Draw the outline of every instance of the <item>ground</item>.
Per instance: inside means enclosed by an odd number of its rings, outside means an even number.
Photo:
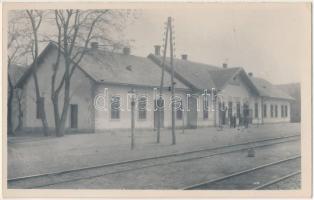
[[[213,127],[209,128],[188,129],[183,132],[182,129],[176,129],[177,145],[171,145],[171,134],[170,130],[163,130],[161,136],[161,143],[156,145],[156,132],[152,131],[136,131],[135,146],[134,150],[130,150],[130,133],[126,131],[114,131],[102,133],[88,134],[80,134],[68,135],[56,138],[52,137],[13,137],[8,139],[8,178],[13,178],[51,172],[60,171],[109,163],[140,158],[199,149],[203,147],[214,147],[257,140],[267,138],[299,134],[300,132],[300,124],[293,123],[287,123],[283,124],[271,124],[267,125],[253,126],[248,129],[239,130],[226,128],[221,131]]]
[[[292,189],[299,189],[299,188],[301,184],[301,175],[298,175],[291,177],[280,182],[265,188],[263,189],[266,190],[276,190],[281,189],[279,190]]]
[[[291,157],[299,153],[300,146],[298,142],[292,142],[288,144],[283,144],[266,147],[256,148],[256,157],[247,157],[247,151],[242,151],[220,155],[210,157],[187,162],[179,162],[155,167],[151,167],[120,173],[115,173],[104,176],[101,176],[89,179],[84,179],[76,181],[46,186],[43,188],[68,189],[181,189],[188,186],[204,182],[229,175],[239,171],[241,171]],[[251,184],[255,187],[275,178],[285,175],[285,174],[300,168],[300,162],[297,162],[292,165],[284,165],[271,170],[260,172],[256,177],[255,181],[245,179],[239,180],[239,183]],[[221,187],[228,189],[227,184],[225,184]],[[273,156],[269,156],[275,152],[277,153]]]

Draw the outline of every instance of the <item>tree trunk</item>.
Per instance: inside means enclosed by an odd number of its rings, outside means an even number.
[[[54,113],[55,129],[56,135],[58,135],[57,132],[57,127],[59,127],[59,121],[60,123],[59,114],[59,107],[58,96],[55,95],[57,94],[53,94],[51,99],[53,104]]]
[[[57,134],[57,136],[63,136],[65,132],[65,126],[67,118],[68,111],[70,103],[70,77],[69,73],[70,65],[70,61],[66,53],[65,56],[65,62],[66,68],[64,86],[64,90],[63,107],[62,112],[60,120],[59,125],[56,132]]]
[[[48,127],[48,123],[46,117],[46,113],[43,105],[42,110],[41,119],[43,126],[44,135],[47,136],[49,136]]]
[[[69,100],[65,100],[68,99],[70,99],[65,97],[63,109],[63,113],[59,121],[56,125],[56,132],[57,136],[62,137],[60,136],[64,136],[65,132],[65,126],[67,118],[67,115],[69,107]]]
[[[48,133],[48,124],[46,119],[46,115],[44,103],[42,102],[41,101],[41,96],[40,96],[38,80],[37,78],[36,71],[37,68],[35,68],[35,70],[33,72],[34,82],[35,86],[36,98],[36,105],[40,104],[40,116],[43,128],[44,135],[46,136],[50,135]],[[38,60],[34,61],[37,62],[37,61]],[[36,65],[37,67],[37,64]]]
[[[41,15],[37,15],[39,18],[36,23],[36,16],[33,12],[32,10],[26,10],[27,15],[28,14],[30,21],[32,25],[32,30],[34,38],[33,45],[34,43],[34,47],[33,58],[34,69],[33,67],[32,72],[34,79],[35,90],[36,96],[36,105],[40,104],[40,117],[42,122],[43,130],[45,136],[48,136],[48,123],[46,117],[45,107],[43,102],[42,102],[40,94],[39,85],[37,77],[38,61],[38,30],[43,18],[43,16]]]
[[[55,128],[55,132],[57,137],[61,137],[64,136],[65,128],[65,121],[62,121],[59,117],[59,97],[58,99],[59,92],[55,92],[53,96],[52,95],[52,100],[54,112]]]
[[[65,132],[65,119],[64,121],[60,120],[58,123],[58,125],[56,125],[56,135],[57,137],[61,137],[64,136]]]
[[[8,114],[7,112],[8,127],[6,128],[8,128],[7,132],[8,130],[8,135],[14,135],[12,119],[12,104],[14,93],[13,95],[14,89],[12,83],[10,79],[10,77],[8,77],[9,86],[8,90],[9,88],[9,94],[8,98],[7,107],[8,109],[7,110]]]
[[[18,114],[19,112],[18,117],[18,125],[16,129],[16,130],[20,130],[23,126],[23,116],[22,105],[21,100],[22,100],[21,98],[17,98],[18,102]]]

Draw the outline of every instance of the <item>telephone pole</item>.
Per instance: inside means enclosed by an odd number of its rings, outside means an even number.
[[[160,89],[160,94],[159,98],[156,103],[157,105],[158,113],[157,134],[157,143],[161,142],[160,141],[160,136],[161,116],[161,110],[160,106],[157,102],[161,103],[163,102],[162,97],[162,93],[164,81],[164,72],[167,48],[168,40],[169,38],[170,53],[170,57],[171,77],[171,99],[172,127],[172,145],[176,144],[175,125],[175,119],[176,115],[175,108],[175,101],[174,103],[175,97],[175,92],[174,71],[174,67],[173,63],[174,53],[174,39],[173,35],[172,18],[168,17],[166,28],[164,43],[163,55],[162,64],[161,62],[162,71]],[[162,106],[164,105],[163,103]]]
[[[169,25],[169,18],[166,24],[166,29],[164,41],[163,53],[163,57],[162,64],[161,63],[162,69],[161,82],[159,90],[160,93],[156,103],[157,104],[156,106],[158,110],[158,114],[157,129],[157,143],[160,143],[160,137],[161,119],[161,112],[163,108],[164,107],[160,108],[162,107],[160,106],[164,106],[162,95],[164,84],[164,79],[165,63],[167,48],[168,41]]]
[[[170,57],[171,75],[171,100],[172,118],[172,144],[175,145],[176,143],[175,126],[175,101],[174,103],[175,97],[175,91],[174,74],[173,57],[173,36],[172,23],[172,19],[170,16],[168,19],[170,31]]]
[[[135,149],[134,148],[134,139],[135,119],[135,93],[134,89],[133,88],[130,92],[132,96],[131,97],[131,150]]]

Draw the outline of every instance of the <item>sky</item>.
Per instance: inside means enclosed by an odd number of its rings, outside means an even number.
[[[195,6],[186,6],[166,7],[150,9],[137,10],[136,19],[129,24],[125,30],[125,37],[133,41],[131,44],[131,51],[133,55],[146,56],[154,51],[154,45],[158,44],[162,46],[162,40],[165,29],[165,23],[168,16],[174,17],[175,44],[176,48],[175,53],[178,58],[183,54],[188,54],[188,60],[220,66],[226,61],[230,67],[239,66],[244,68],[246,72],[252,72],[254,76],[264,78],[275,84],[280,84],[296,82],[300,82],[300,69],[306,66],[310,66],[310,27],[310,5],[302,3],[289,3],[283,4],[275,3],[271,4],[261,3],[257,4],[253,3],[247,4],[243,3],[233,4],[222,3],[216,4],[214,3]]]

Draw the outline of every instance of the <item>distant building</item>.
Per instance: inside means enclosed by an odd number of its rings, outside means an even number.
[[[133,90],[136,96],[136,113],[135,128],[156,129],[157,121],[156,101],[158,97],[161,77],[161,66],[160,47],[156,46],[155,54],[150,54],[147,58],[130,55],[130,48],[125,48],[122,53],[113,53],[99,49],[97,45],[92,45],[75,71],[71,80],[71,98],[66,127],[68,131],[79,132],[95,132],[112,129],[125,129],[130,128],[130,96]],[[228,125],[232,116],[236,119],[237,124],[242,123],[244,118],[249,119],[251,123],[258,124],[290,121],[290,102],[294,99],[263,79],[257,78],[247,74],[243,68],[231,68],[226,65],[219,67],[189,61],[186,54],[180,59],[175,59],[174,63],[175,73],[175,93],[183,110],[176,111],[176,126],[194,128],[208,126]],[[50,98],[52,67],[57,55],[57,47],[51,42],[38,57],[40,61],[37,71],[41,94],[43,98],[49,127],[54,127],[53,106]],[[23,126],[22,131],[39,131],[41,127],[41,122],[37,114],[37,110],[33,80],[29,68],[18,81],[16,87],[23,90]],[[165,69],[163,96],[165,106],[162,115],[162,127],[171,127],[171,111],[170,106],[171,102],[169,60],[165,64]],[[209,97],[204,99],[204,89],[208,91]],[[212,91],[216,91],[217,98],[213,98]]]
[[[278,88],[284,91],[296,100],[294,101],[291,102],[291,107],[290,111],[291,115],[291,122],[300,122],[301,120],[301,98],[300,83],[293,83],[289,84],[285,84],[277,85]]]
[[[230,124],[232,116],[236,117],[237,124],[243,122],[244,118],[248,118],[251,123],[257,124],[283,122],[290,122],[290,104],[294,99],[290,96],[267,81],[260,78],[254,77],[252,73],[247,74],[243,68],[239,67],[229,67],[225,63],[220,67],[189,61],[186,54],[182,55],[182,59],[176,59],[174,66],[177,78],[191,88],[197,95],[201,95],[204,89],[211,91],[211,88],[215,88],[220,98],[214,103],[217,107],[216,112],[209,112],[208,117],[206,111],[196,113],[194,117],[188,115],[188,120],[193,122],[197,127],[219,125],[219,123],[226,124]],[[161,58],[159,53],[155,49],[155,54],[150,54],[148,57],[152,59],[155,63],[161,66]],[[166,69],[170,72],[169,59],[167,61]],[[204,106],[204,102],[200,102],[202,107]],[[213,102],[209,102],[210,106]]]

